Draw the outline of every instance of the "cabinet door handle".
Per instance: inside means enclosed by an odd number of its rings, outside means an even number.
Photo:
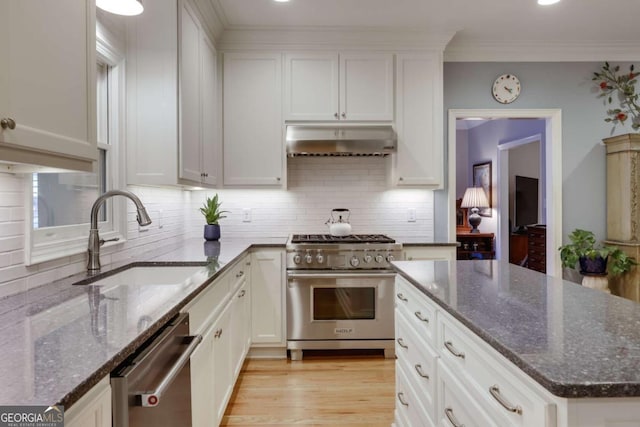
[[[409,403],[404,400],[404,393],[402,392],[398,392],[397,395],[398,399],[403,406],[409,406]]]
[[[246,292],[245,290],[242,290],[239,295],[238,297],[241,298],[245,296]]]
[[[4,118],[0,120],[0,127],[2,127],[2,129],[7,129],[14,130],[16,126],[16,122],[11,118]]]
[[[346,113],[344,112],[342,112],[341,116],[343,117],[341,118],[346,118]]]
[[[522,409],[519,405],[515,406],[510,403],[504,398],[500,392],[498,385],[494,385],[489,388],[489,391],[493,398],[501,404],[504,408],[510,412],[515,413],[522,416]]]
[[[447,418],[451,424],[455,427],[464,427],[464,424],[461,424],[457,419],[454,414],[453,409],[449,407],[446,407],[444,411]]]
[[[464,359],[465,358],[465,354],[464,353],[457,350],[453,345],[451,341],[446,341],[444,344],[448,351],[454,355],[456,357]]]
[[[429,319],[423,316],[420,311],[416,311],[414,314],[418,319],[426,323],[429,323]]]
[[[408,345],[405,344],[403,339],[401,337],[396,339],[398,340],[397,341],[399,345],[403,348],[408,349]]]
[[[408,300],[402,293],[398,293],[397,296],[401,301],[407,302]]]
[[[337,119],[339,119],[339,115],[336,111],[336,113],[334,113],[334,117]]]
[[[428,379],[430,378],[428,374],[425,374],[423,370],[422,371],[422,367],[420,364],[416,364],[414,367],[418,374],[423,378]]]
[[[244,274],[244,272],[243,271],[239,271],[236,275],[236,278],[242,277]]]

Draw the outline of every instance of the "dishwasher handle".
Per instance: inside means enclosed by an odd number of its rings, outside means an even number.
[[[171,384],[187,362],[188,362],[191,356],[203,339],[202,335],[197,335],[193,336],[187,336],[186,339],[191,338],[191,341],[179,358],[162,379],[154,391],[140,392],[136,393],[136,401],[139,406],[148,407],[154,407],[158,405],[161,397],[164,392]]]

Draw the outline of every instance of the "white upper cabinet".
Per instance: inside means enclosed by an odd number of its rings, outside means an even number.
[[[285,88],[284,92],[285,106],[285,120],[334,120],[338,118],[339,102],[339,63],[338,54],[330,53],[299,53],[297,54],[286,54],[285,59]]]
[[[325,53],[290,53],[285,56],[285,87],[284,94],[285,120],[298,120],[303,121],[314,120],[393,121],[393,55],[382,53],[351,53],[347,54]]]
[[[212,186],[216,184],[218,157],[220,142],[218,127],[216,60],[215,48],[207,36],[193,7],[185,0],[156,0],[145,5],[144,13],[130,19],[127,34],[128,51],[127,56],[127,158],[128,170],[127,179],[129,184],[162,185],[187,185]]]
[[[202,28],[196,14],[187,2],[181,1],[179,60],[180,103],[179,112],[180,133],[179,178],[212,185],[216,184],[217,123],[216,65],[217,61],[215,48]]]
[[[410,186],[426,186],[432,188],[442,188],[443,178],[443,143],[442,61],[440,53],[397,54],[396,99],[396,131],[398,135],[398,147],[393,159],[392,180],[393,185]]]
[[[340,54],[340,119],[358,121],[372,120],[379,121],[393,121],[393,54],[376,54],[368,53],[366,54]]]
[[[200,125],[201,121],[200,110],[200,64],[201,60],[200,53],[200,46],[201,40],[198,20],[195,14],[185,2],[180,2],[179,51],[179,125],[180,131],[179,178],[199,182],[202,176],[200,161]]]
[[[2,43],[0,50],[0,121],[0,161],[24,163],[78,170],[91,170],[93,161],[97,158],[96,134],[95,31],[95,2],[91,0],[58,0],[54,2],[44,2],[37,0],[0,0],[0,39]]]
[[[282,55],[278,53],[233,53],[224,53],[223,87],[224,171],[224,185],[282,185],[284,175],[284,136],[281,109],[282,101]]]

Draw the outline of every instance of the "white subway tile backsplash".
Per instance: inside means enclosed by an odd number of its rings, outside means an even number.
[[[427,190],[415,189],[388,189],[385,169],[387,158],[296,158],[287,160],[288,174],[288,189],[218,189],[223,204],[222,209],[231,211],[221,222],[224,238],[285,237],[292,233],[327,233],[326,222],[333,208],[347,208],[351,210],[351,221],[354,233],[385,233],[400,240],[404,237],[421,237],[427,242],[433,239],[433,193]],[[134,204],[127,202],[127,242],[102,248],[101,259],[103,264],[124,260],[132,256],[157,249],[159,243],[166,244],[176,243],[186,237],[202,236],[203,218],[199,210],[207,196],[213,195],[216,191],[183,191],[179,189],[129,186],[128,190],[138,195],[150,213],[153,223],[139,231]],[[0,173],[0,297],[46,284],[54,280],[84,271],[87,256],[83,253],[27,267],[23,263],[25,243],[24,231],[27,209],[25,205],[25,176]],[[410,207],[416,210],[416,222],[407,223],[407,211]],[[251,209],[251,222],[242,222],[242,211],[245,207]],[[162,221],[158,218],[162,210]]]

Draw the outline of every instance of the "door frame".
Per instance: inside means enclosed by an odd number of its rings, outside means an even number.
[[[546,138],[545,145],[546,180],[547,214],[546,258],[547,274],[561,278],[562,272],[559,252],[555,248],[559,247],[562,241],[562,185],[553,185],[555,181],[562,184],[562,109],[449,109],[448,114],[448,222],[448,233],[449,241],[456,242],[456,208],[455,204],[456,196],[456,119],[472,118],[499,119],[517,118],[544,119],[546,123],[545,134]]]

